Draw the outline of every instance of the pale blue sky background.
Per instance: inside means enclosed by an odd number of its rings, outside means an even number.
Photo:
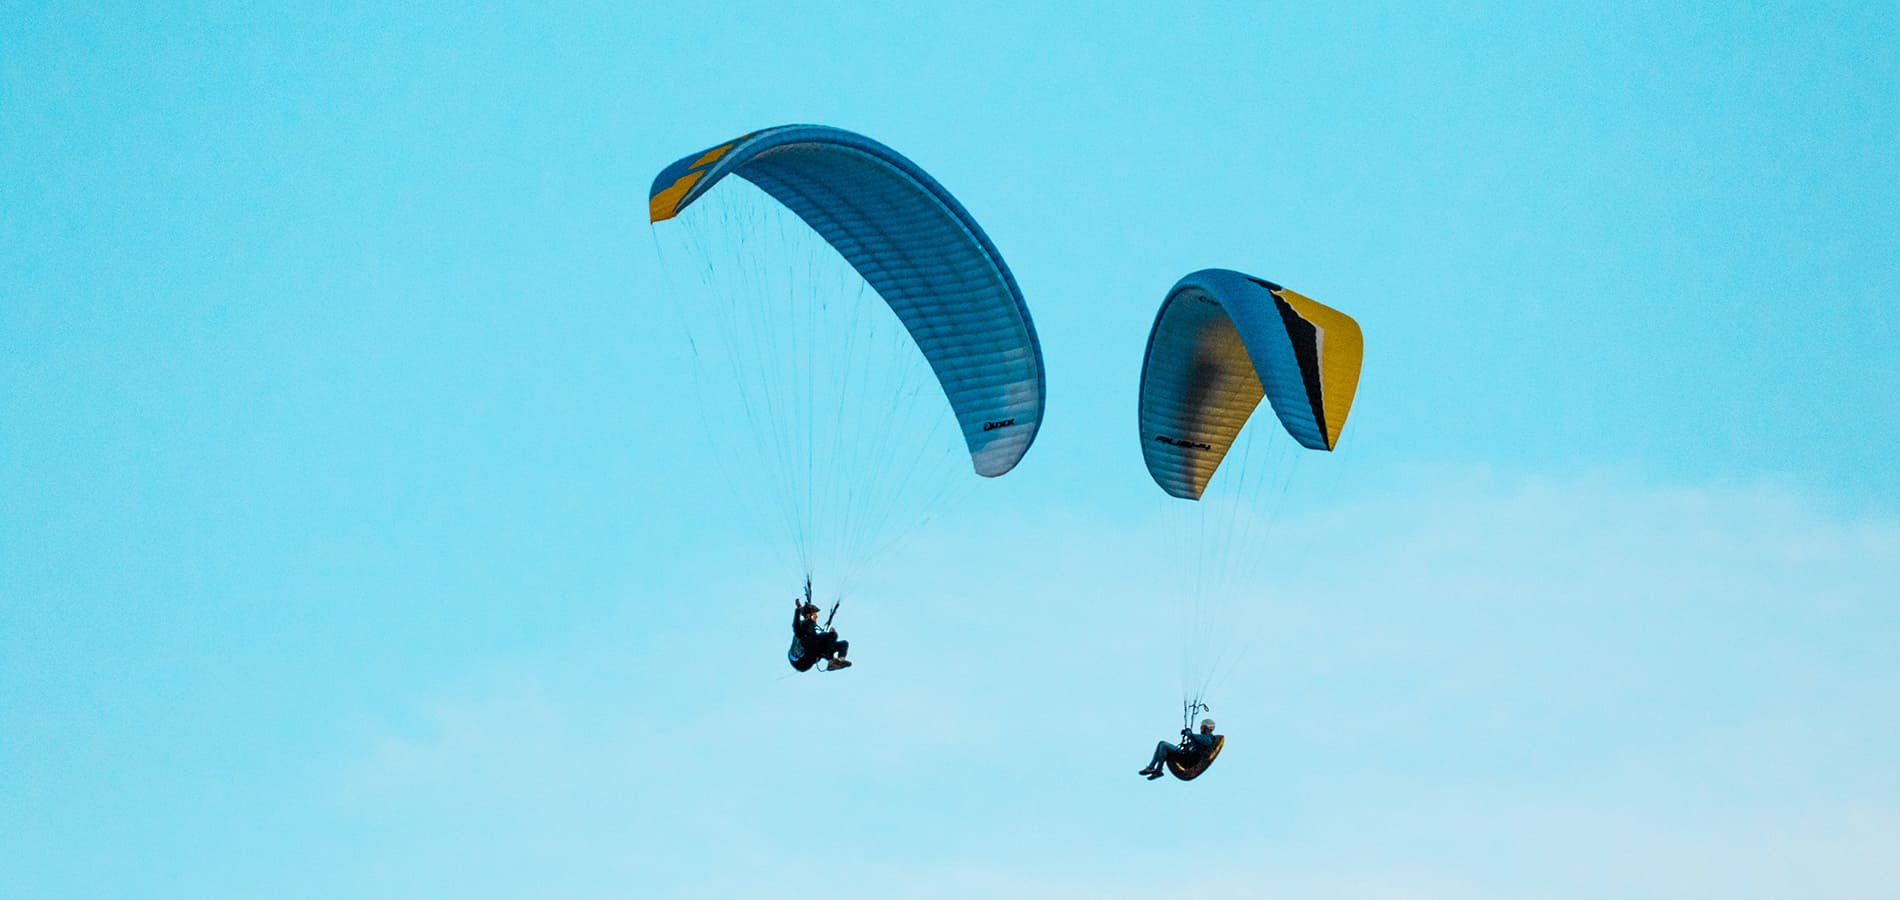
[[[1882,4],[1112,8],[557,5],[479,11],[462,4],[126,5],[13,4],[0,14],[0,897],[671,897],[779,895],[815,872],[828,897],[928,896],[1649,897],[1900,897],[1900,413],[1900,11]],[[753,565],[768,542],[705,497],[720,472],[668,438],[691,358],[650,309],[660,285],[642,202],[652,173],[679,156],[762,126],[805,120],[853,128],[901,149],[961,197],[1011,263],[1037,319],[1049,372],[1048,422],[1027,461],[869,576],[851,626],[865,665],[835,678],[782,679],[784,572]],[[1288,511],[1315,549],[1275,602],[1236,622],[1264,640],[1217,702],[1231,749],[1204,781],[1151,785],[1134,777],[1147,745],[1175,728],[1176,660],[1153,652],[1155,497],[1133,436],[1134,376],[1152,312],[1175,277],[1211,264],[1264,275],[1354,313],[1367,331],[1368,361],[1332,506]]]

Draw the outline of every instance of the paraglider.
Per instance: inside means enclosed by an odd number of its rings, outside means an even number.
[[[1208,717],[1200,722],[1198,733],[1183,725],[1180,744],[1159,741],[1149,764],[1137,773],[1154,781],[1171,772],[1179,780],[1190,781],[1202,774],[1216,759],[1224,746],[1224,736],[1213,733],[1217,723]],[[1190,720],[1195,709],[1205,709],[1204,704],[1191,704],[1187,716]]]
[[[1153,481],[1172,497],[1199,502],[1264,396],[1285,431],[1305,450],[1332,451],[1337,445],[1357,387],[1363,352],[1362,332],[1352,317],[1279,285],[1231,270],[1207,269],[1188,274],[1173,286],[1157,313],[1144,357],[1139,394],[1139,434],[1145,463]],[[1228,588],[1220,574],[1201,570],[1257,555],[1249,545],[1234,553],[1234,522],[1252,520],[1241,506],[1261,488],[1234,478],[1230,518],[1198,518],[1183,566],[1194,570],[1191,577],[1175,579],[1184,621],[1190,645],[1184,664],[1185,709],[1205,709],[1204,699],[1222,655],[1198,644],[1231,634],[1215,612]],[[1184,781],[1200,775],[1225,743],[1207,720],[1197,735],[1184,726],[1182,745],[1161,744],[1144,775],[1159,778],[1164,766]]]
[[[760,511],[776,511],[807,581],[807,597],[795,622],[807,622],[811,577],[823,576],[829,597],[842,596],[859,565],[889,548],[948,494],[946,468],[930,455],[946,420],[955,427],[974,473],[991,479],[1010,472],[1030,449],[1043,419],[1045,392],[1040,344],[1021,291],[997,249],[961,203],[913,161],[869,137],[824,125],[785,125],[749,133],[665,166],[651,184],[650,221],[686,220],[695,204],[714,208],[677,233],[690,237],[688,274],[708,281],[704,296],[667,298],[684,320],[704,378],[737,382],[715,385],[713,402],[736,394],[746,431],[759,443],[754,459],[730,462],[734,481],[764,479]],[[825,631],[800,632],[793,663],[803,671],[823,658],[830,669],[849,665],[842,651],[824,654]],[[747,187],[727,188],[701,204],[729,175],[750,184],[773,202],[762,205]],[[851,270],[828,282],[821,270],[840,256]],[[938,391],[948,403],[949,418],[929,395]],[[800,246],[801,237],[815,234],[823,245]]]
[[[846,658],[850,642],[841,639],[831,624],[839,604],[834,605],[824,624],[820,625],[817,620],[819,608],[812,600],[810,581],[807,581],[804,598],[794,598],[793,640],[788,652],[788,660],[794,669],[801,672],[808,671],[820,661],[827,663],[823,671],[833,671],[848,667],[853,664]]]

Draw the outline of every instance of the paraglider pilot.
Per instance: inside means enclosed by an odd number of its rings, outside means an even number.
[[[1220,742],[1221,736],[1214,734],[1215,722],[1210,718],[1200,721],[1198,734],[1184,728],[1182,732],[1182,742],[1178,745],[1163,741],[1158,743],[1150,764],[1138,772],[1152,780],[1160,778],[1167,772],[1167,764],[1171,762],[1196,774],[1209,763]]]
[[[789,659],[794,668],[802,672],[810,669],[821,660],[826,661],[826,671],[842,669],[852,664],[846,657],[849,641],[840,640],[834,628],[819,625],[818,618],[819,607],[811,601],[811,589],[808,581],[804,599],[794,597],[795,613],[792,626],[794,639]]]

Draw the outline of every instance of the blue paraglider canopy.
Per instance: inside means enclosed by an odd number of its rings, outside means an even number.
[[[727,175],[736,175],[758,186],[799,217],[838,251],[897,315],[929,363],[953,409],[977,473],[990,478],[1007,473],[1025,455],[1039,428],[1045,397],[1040,346],[1020,289],[994,245],[961,204],[931,176],[893,149],[862,135],[822,125],[787,125],[757,131],[675,162],[658,173],[650,192],[650,218],[654,223],[674,217]]]

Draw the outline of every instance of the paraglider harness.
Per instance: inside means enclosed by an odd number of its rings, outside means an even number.
[[[809,671],[822,657],[810,655],[799,639],[796,630],[788,652],[788,662],[799,672]],[[798,611],[801,619],[807,609],[816,609],[816,605],[813,601],[812,583],[808,575],[804,587],[804,602]],[[834,603],[823,624],[816,631],[821,635],[830,631],[832,621],[841,603],[841,599]]]
[[[1224,747],[1224,736],[1216,736],[1212,746],[1202,752],[1192,739],[1194,717],[1203,712],[1211,712],[1211,708],[1197,698],[1184,702],[1184,725],[1182,731],[1182,749],[1186,751],[1193,747],[1194,759],[1178,761],[1171,754],[1165,763],[1168,770],[1179,780],[1190,781],[1202,774],[1214,761]]]

